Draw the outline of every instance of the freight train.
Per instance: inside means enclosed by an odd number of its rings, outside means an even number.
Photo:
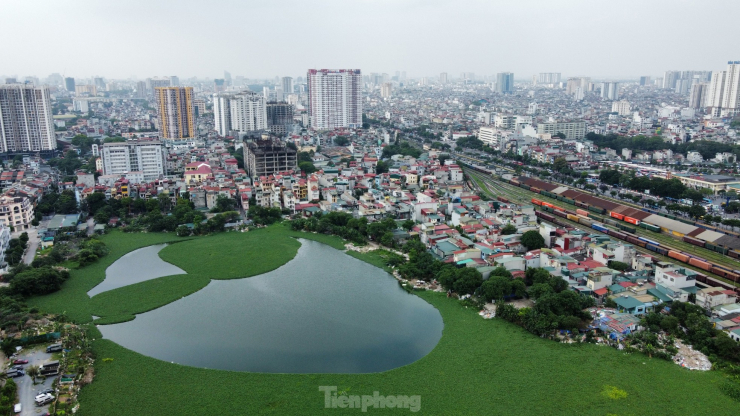
[[[664,244],[634,234],[635,229],[618,223],[619,231],[610,229],[587,215],[593,215],[581,209],[574,211],[566,210],[562,208],[555,209],[553,205],[532,197],[532,203],[541,207],[543,211],[536,211],[535,216],[558,225],[570,228],[568,224],[555,217],[562,217],[586,226],[615,238],[660,254],[720,276],[737,283],[740,281],[740,270],[732,270],[724,266],[718,265],[696,255],[675,249]],[[740,288],[736,287],[725,282],[697,272],[697,280],[703,283],[730,289],[740,294]]]

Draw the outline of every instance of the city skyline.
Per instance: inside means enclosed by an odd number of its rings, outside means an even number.
[[[181,77],[222,78],[224,70],[253,79],[271,78],[275,76],[300,76],[309,68],[361,68],[363,73],[407,71],[409,77],[436,76],[445,71],[454,80],[462,71],[491,76],[501,72],[514,72],[518,81],[541,72],[558,72],[568,76],[623,79],[649,75],[656,76],[671,69],[720,70],[729,57],[721,42],[707,42],[693,34],[711,30],[714,38],[729,39],[734,35],[732,18],[740,9],[738,2],[718,1],[702,5],[664,1],[647,2],[628,1],[615,5],[596,5],[582,1],[556,2],[533,1],[501,4],[478,1],[454,2],[416,2],[365,1],[358,5],[362,13],[335,0],[311,4],[290,1],[244,4],[223,0],[209,3],[208,7],[186,1],[175,7],[164,1],[134,1],[123,4],[100,3],[92,0],[75,2],[73,7],[64,2],[17,2],[5,4],[0,21],[0,35],[4,39],[17,39],[17,33],[24,33],[23,41],[3,42],[0,49],[3,55],[24,58],[0,61],[0,75],[45,77],[52,73],[81,78],[99,75],[115,79],[171,74]],[[660,43],[658,54],[653,48],[630,48],[629,56],[614,53],[614,47],[636,45],[662,36],[655,16],[670,22],[672,27],[691,27],[696,30],[671,32],[671,41]],[[71,44],[80,39],[97,59],[80,59],[53,40],[62,38]],[[293,33],[290,29],[275,33],[273,20],[259,17],[280,15],[284,21],[304,22]],[[159,17],[165,13],[174,21],[193,21],[200,30],[186,30],[180,25],[165,25]],[[249,25],[224,25],[222,16],[251,15]],[[151,47],[158,37],[173,38],[165,50]],[[231,39],[248,46],[236,54]],[[97,25],[111,26],[104,31],[90,32]],[[502,40],[491,50],[490,39]],[[321,42],[303,42],[309,36]],[[37,29],[31,32],[23,30],[30,25]],[[379,21],[384,29],[373,31]],[[29,53],[42,48],[46,53]],[[563,47],[573,51],[563,55]],[[701,54],[686,53],[701,49]],[[87,24],[68,24],[77,21]]]

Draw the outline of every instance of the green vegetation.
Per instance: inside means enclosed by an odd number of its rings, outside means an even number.
[[[432,414],[575,414],[631,413],[638,407],[643,414],[688,414],[698,408],[713,414],[731,414],[736,404],[716,387],[724,382],[720,373],[688,372],[665,360],[650,359],[641,354],[625,355],[618,351],[586,344],[568,345],[541,339],[500,319],[484,320],[477,316],[477,309],[468,308],[438,292],[413,292],[438,308],[446,324],[441,342],[429,355],[410,365],[378,374],[259,374],[200,369],[168,363],[140,355],[93,334],[93,347],[97,360],[95,381],[81,390],[79,415],[129,415],[192,414],[207,408],[216,413],[246,413],[303,414],[323,411],[323,397],[317,386],[334,385],[351,390],[352,394],[422,394],[422,411]],[[72,272],[61,291],[28,300],[36,307],[49,312],[64,313],[75,321],[90,322],[92,313],[104,317],[95,324],[118,322],[196,291],[206,278],[230,279],[265,273],[293,258],[300,243],[289,237],[312,239],[342,249],[342,240],[330,235],[296,231],[283,224],[244,233],[225,233],[185,240],[170,234],[112,232],[102,238],[112,252],[92,265]],[[186,270],[188,275],[170,276],[106,292],[89,299],[85,293],[103,280],[106,267],[126,253],[142,246],[174,241],[181,241],[161,251],[162,258]],[[401,256],[388,252],[350,253],[377,266],[397,265]],[[429,379],[442,377],[448,385],[464,387],[464,393],[457,389],[441,389]],[[619,390],[619,401],[602,393],[612,388]],[[546,277],[533,275],[530,280],[535,284]],[[373,410],[382,413],[398,412],[397,410]],[[422,255],[409,249],[413,257]]]
[[[324,411],[323,393],[318,390],[319,386],[337,386],[354,394],[402,394],[422,396],[422,414],[530,414],[593,415],[620,414],[696,414],[698,408],[703,414],[731,415],[738,404],[722,394],[718,388],[724,378],[716,372],[690,372],[664,360],[650,359],[641,354],[624,354],[618,351],[589,344],[569,345],[542,339],[499,319],[485,320],[477,316],[477,310],[464,307],[457,301],[435,292],[414,292],[437,308],[445,321],[443,337],[431,353],[413,364],[378,374],[259,374],[201,369],[172,364],[143,356],[97,336],[93,346],[98,359],[95,381],[83,389],[79,398],[81,416],[124,415],[197,414],[200,409],[208,409],[215,414],[269,414],[292,415],[316,414]],[[397,409],[371,409],[378,414],[397,414]],[[445,384],[456,388],[441,389],[432,379],[443,379]]]
[[[545,246],[545,242],[543,238],[537,230],[531,230],[524,233],[521,238],[521,244],[525,246],[529,250],[534,250],[539,249]]]
[[[457,147],[474,149],[479,150],[483,150],[485,145],[484,142],[474,136],[469,136],[467,137],[463,137],[459,138],[456,142]]]
[[[334,139],[334,144],[337,146],[346,146],[350,144],[350,140],[346,137],[344,136],[336,136]]]
[[[382,158],[389,158],[394,155],[398,155],[409,156],[417,158],[422,154],[422,150],[411,146],[409,142],[404,141],[402,142],[387,146],[383,148]]]
[[[100,238],[108,247],[111,254],[84,268],[71,271],[71,278],[62,284],[62,290],[46,296],[29,298],[28,304],[49,313],[65,314],[77,323],[91,322],[93,315],[101,317],[101,322],[110,323],[133,319],[134,315],[157,308],[202,289],[213,279],[230,279],[248,277],[265,273],[283,265],[294,257],[300,245],[293,237],[299,237],[318,241],[339,249],[345,248],[339,238],[329,235],[295,232],[283,224],[242,233],[233,232],[211,235],[185,241],[174,234],[144,233],[125,233],[114,231]],[[186,271],[186,275],[167,276],[104,292],[90,298],[86,293],[105,279],[105,268],[123,255],[138,248],[157,244],[179,242],[159,252],[162,259],[176,265]]]

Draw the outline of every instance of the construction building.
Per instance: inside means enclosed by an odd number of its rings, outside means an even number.
[[[248,176],[255,177],[265,176],[281,172],[290,171],[297,168],[297,151],[286,146],[286,143],[276,138],[273,137],[265,139],[260,139],[245,142],[243,147],[244,155],[244,163]]]

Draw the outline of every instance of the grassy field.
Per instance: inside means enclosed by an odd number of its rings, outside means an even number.
[[[69,318],[80,323],[90,322],[93,315],[100,317],[98,324],[107,324],[134,319],[135,315],[155,309],[202,289],[213,279],[229,279],[249,277],[265,273],[275,269],[290,261],[296,254],[300,244],[294,237],[315,240],[340,249],[344,248],[342,240],[334,236],[292,231],[284,224],[258,229],[245,233],[232,232],[187,239],[178,237],[173,234],[149,233],[123,233],[114,231],[102,237],[112,252],[94,264],[78,270],[72,270],[70,280],[64,283],[62,290],[48,296],[32,298],[28,301],[29,305],[50,313],[66,313]],[[186,275],[165,276],[104,292],[90,298],[86,293],[105,279],[105,268],[125,254],[139,248],[164,242],[177,242],[160,251],[160,258],[187,271]]]
[[[104,280],[106,268],[123,255],[136,249],[147,246],[175,241],[185,241],[171,233],[124,233],[117,231],[113,231],[101,237],[110,250],[110,253],[96,262],[81,269],[71,271],[71,278],[63,284],[62,290],[45,296],[31,298],[27,302],[30,307],[36,307],[49,313],[65,313],[72,320],[79,323],[91,322],[91,301],[87,292]]]
[[[79,416],[126,415],[280,414],[357,413],[361,410],[323,409],[324,397],[318,386],[335,386],[354,395],[421,395],[421,414],[467,414],[660,415],[699,414],[728,415],[736,413],[737,404],[720,392],[717,386],[725,382],[721,373],[689,372],[669,362],[648,358],[641,354],[627,355],[610,348],[591,345],[566,345],[539,338],[516,326],[500,320],[482,320],[475,311],[440,293],[414,292],[438,309],[446,323],[441,341],[431,353],[415,363],[387,372],[372,374],[260,374],[201,369],[173,364],[143,356],[95,335],[94,348],[97,357],[95,381],[81,390]],[[329,236],[294,232],[280,225],[246,233],[228,233],[184,241],[170,234],[129,234],[113,233],[104,237],[112,253],[91,267],[72,271],[72,278],[54,295],[31,299],[33,305],[51,313],[65,311],[73,319],[88,323],[90,315],[106,312],[100,322],[122,321],[145,309],[160,306],[197,290],[213,278],[232,278],[249,276],[276,268],[294,257],[299,244],[291,236],[329,243],[336,248],[343,247],[340,239]],[[163,258],[186,270],[189,275],[169,276],[106,292],[89,299],[85,292],[103,280],[106,267],[122,255],[137,248],[169,241],[181,241],[159,252]],[[350,253],[355,257],[379,266],[384,266],[382,255]],[[627,395],[617,400],[605,393],[615,386]],[[397,413],[409,410],[369,409],[375,413]]]

